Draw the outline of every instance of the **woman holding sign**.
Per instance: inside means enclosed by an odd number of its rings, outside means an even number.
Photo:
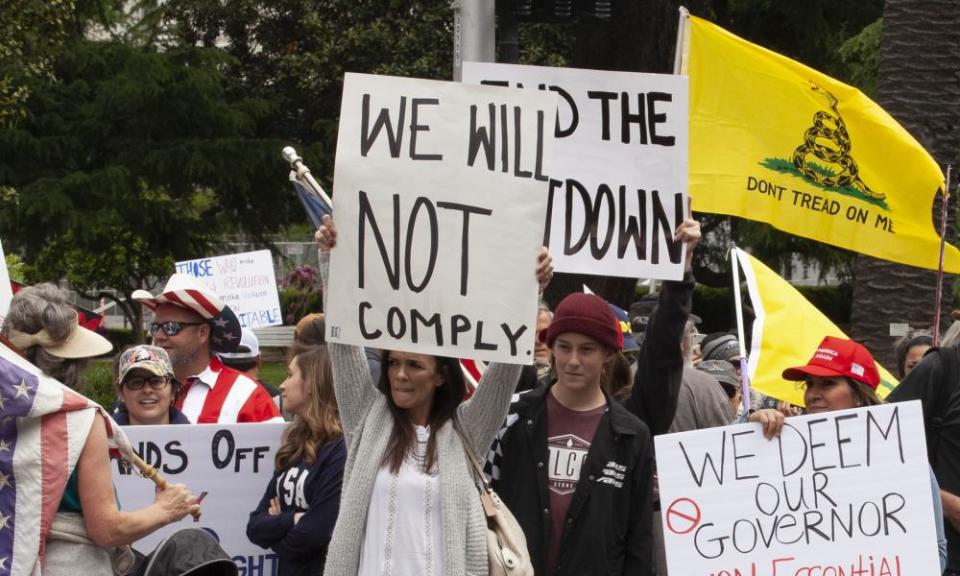
[[[363,348],[330,343],[336,395],[348,448],[340,515],[329,547],[326,575],[488,574],[487,526],[465,450],[485,454],[504,418],[521,368],[517,365],[490,364],[475,394],[465,402],[466,385],[457,359],[389,350],[383,352],[379,383],[372,382]],[[325,294],[329,270],[329,251],[336,246],[337,235],[333,220],[327,215],[316,236],[320,247],[320,268]],[[552,275],[551,260],[543,249],[535,270],[542,289]]]
[[[826,336],[806,365],[787,369],[781,374],[785,380],[801,382],[804,389],[804,403],[808,414],[880,405],[882,401],[875,392],[881,380],[874,359],[865,347],[851,340]],[[947,556],[947,545],[944,533],[943,514],[939,487],[931,469],[930,475],[941,571],[946,568]],[[763,409],[750,414],[749,421],[760,423],[767,438],[779,437],[784,425],[784,415],[777,410]]]
[[[284,434],[282,444],[275,456],[276,469],[258,506],[250,515],[247,527],[247,535],[251,542],[276,552],[279,557],[279,574],[286,576],[319,576],[323,574],[328,545],[338,513],[346,450],[338,417],[329,357],[325,346],[310,346],[296,345],[291,351],[286,380],[280,385],[284,408],[296,416]]]

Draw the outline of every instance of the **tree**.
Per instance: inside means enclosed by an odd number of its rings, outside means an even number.
[[[955,80],[955,73],[960,64],[960,4],[951,0],[887,0],[883,20],[878,91],[878,102],[912,134],[916,137],[942,166],[951,163],[957,167],[960,157],[960,86]],[[880,361],[889,366],[893,365],[893,339],[888,337],[891,322],[909,322],[912,327],[930,327],[933,322],[931,311],[935,302],[935,272],[859,256],[856,262],[852,317],[852,337],[866,344]],[[945,313],[950,311],[952,295],[947,281],[941,302]],[[952,221],[947,241],[955,240]],[[934,206],[935,222],[939,223],[939,206]]]
[[[264,234],[289,220],[296,204],[284,179],[279,142],[258,138],[259,123],[269,107],[261,100],[231,96],[231,82],[224,73],[230,59],[213,49],[184,48],[160,52],[112,42],[75,41],[66,46],[53,65],[54,78],[26,78],[32,90],[24,120],[16,127],[0,130],[0,183],[17,191],[0,197],[0,224],[8,250],[19,252],[29,264],[27,277],[32,281],[67,279],[77,289],[95,297],[100,289],[115,288],[122,297],[111,296],[137,329],[142,325],[139,306],[131,305],[130,293],[168,276],[176,259],[194,258],[209,253],[225,233],[245,232],[262,243]],[[283,194],[291,199],[278,203]]]
[[[107,26],[120,7],[120,0],[9,0],[0,5],[0,127],[15,124],[26,115],[25,105],[31,91],[24,77],[50,77],[52,73],[52,60],[63,44],[71,38],[81,36],[90,22]]]

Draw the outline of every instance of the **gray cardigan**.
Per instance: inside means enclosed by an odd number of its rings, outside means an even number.
[[[327,346],[331,356],[335,391],[348,451],[344,473],[340,511],[328,550],[324,576],[356,576],[359,570],[360,550],[365,533],[367,513],[377,473],[382,464],[393,425],[386,399],[371,380],[363,348],[331,343]],[[479,576],[488,574],[486,539],[486,522],[461,440],[449,422],[435,432],[442,501],[445,576]],[[493,364],[486,371],[475,394],[458,408],[457,417],[476,454],[485,455],[505,418],[521,366]],[[320,271],[325,293],[329,271],[329,254],[320,252]]]

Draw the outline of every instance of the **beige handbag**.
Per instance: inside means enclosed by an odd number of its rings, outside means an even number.
[[[454,426],[460,437],[472,469],[475,482],[487,521],[487,544],[490,576],[534,576],[534,571],[528,550],[525,536],[518,522],[508,508],[490,486],[472,446],[458,427]]]

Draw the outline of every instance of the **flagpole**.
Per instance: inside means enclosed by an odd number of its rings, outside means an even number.
[[[751,409],[750,390],[747,356],[747,349],[745,345],[745,339],[743,323],[743,316],[740,283],[739,263],[737,253],[737,248],[735,243],[731,243],[730,253],[737,326],[738,338],[738,342],[740,350],[740,370],[742,394],[742,400],[744,409],[748,414]]]
[[[679,8],[679,19],[676,44],[675,49],[674,68],[673,73],[678,76],[681,73],[684,41],[685,35],[686,22],[690,15],[689,11],[685,7],[681,6]]]
[[[333,204],[331,199],[319,184],[313,177],[309,168],[303,162],[301,158],[293,147],[287,146],[282,149],[282,154],[285,160],[290,163],[292,170],[294,170],[297,178],[305,187],[309,191],[315,195],[332,210]]]
[[[947,210],[951,181],[952,165],[948,165],[944,190],[942,197],[941,206],[940,247],[936,286],[936,296],[932,335],[932,346],[937,347],[939,338],[941,311],[941,303],[944,275],[944,263],[946,239]]]

